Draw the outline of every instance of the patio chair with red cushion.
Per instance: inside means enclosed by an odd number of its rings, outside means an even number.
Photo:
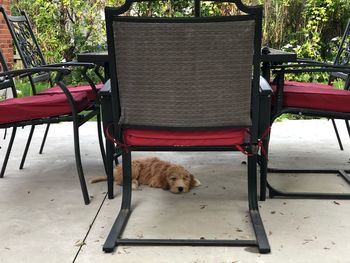
[[[72,68],[79,67],[83,68],[82,75],[88,83],[87,85],[71,86],[67,86],[68,90],[73,94],[86,94],[89,100],[89,106],[87,109],[91,113],[86,116],[87,120],[97,116],[97,126],[101,153],[105,161],[105,153],[102,136],[101,125],[101,121],[99,109],[100,106],[99,99],[97,92],[102,86],[102,84],[95,85],[92,80],[88,77],[87,72],[92,66],[91,64],[72,62],[62,63],[47,65],[40,47],[35,36],[30,22],[28,17],[23,10],[19,16],[13,16],[7,15],[4,8],[0,5],[0,10],[3,15],[14,42],[16,48],[21,58],[24,68],[29,68],[46,66],[55,67],[67,67]],[[59,86],[55,86],[54,87],[50,72],[39,72],[41,73],[28,75],[32,90],[33,95],[63,94],[63,90]],[[20,169],[23,168],[26,157],[36,125],[33,125],[30,132],[20,165]],[[49,82],[51,88],[38,92],[36,86],[37,82]],[[51,122],[48,122],[39,152],[41,155],[44,146]]]
[[[9,71],[0,49],[0,62],[1,66],[0,79],[0,90],[10,89],[14,98],[6,98],[0,101],[0,128],[13,128],[9,143],[2,166],[0,178],[3,177],[12,148],[16,133],[18,127],[28,126],[32,126],[50,123],[58,123],[64,121],[72,122],[73,126],[75,160],[81,187],[85,204],[89,203],[89,197],[82,166],[81,160],[79,140],[79,127],[86,121],[85,112],[91,105],[87,93],[71,93],[62,80],[63,76],[70,73],[70,69],[59,67],[35,67],[28,69]],[[17,93],[13,78],[22,75],[41,74],[44,72],[54,72],[57,74],[55,82],[62,89],[63,93],[48,94],[37,96],[37,95],[22,97],[17,97]]]
[[[274,94],[272,104],[271,125],[276,118],[283,114],[288,113],[296,114],[305,116],[322,117],[332,119],[344,119],[346,124],[349,135],[350,132],[348,120],[350,119],[350,69],[349,65],[350,57],[350,20],[349,20],[338,50],[337,55],[333,64],[322,63],[309,60],[299,60],[300,63],[276,66],[275,69],[276,77],[272,86],[274,90]],[[269,135],[262,140],[266,153],[261,155],[261,200],[265,200],[266,192],[266,186],[269,190],[269,197],[276,197],[307,198],[342,199],[350,199],[350,194],[336,193],[326,193],[308,192],[304,193],[296,192],[285,192],[278,190],[267,182],[267,172],[288,173],[327,173],[339,175],[350,183],[350,176],[346,173],[350,171],[329,169],[329,170],[313,168],[307,169],[284,169],[268,168],[268,156]],[[325,72],[330,74],[330,79],[328,84],[304,82],[292,81],[288,81],[283,78],[286,73],[293,74],[308,73],[312,74],[314,72]],[[338,78],[344,80],[344,88],[340,89],[333,86],[333,81]]]
[[[116,246],[125,245],[244,246],[257,246],[260,253],[269,253],[270,249],[257,204],[257,163],[259,114],[263,114],[259,109],[259,71],[261,42],[262,6],[247,7],[239,0],[226,1],[236,5],[241,14],[216,17],[200,16],[200,1],[195,1],[195,17],[179,18],[132,17],[123,15],[133,4],[133,0],[128,0],[120,8],[105,8],[111,84],[110,106],[104,104],[106,100],[102,99],[103,116],[109,115],[111,122],[104,123],[107,136],[116,143],[116,148],[108,142],[107,153],[107,166],[109,186],[113,187],[113,154],[117,148],[122,148],[123,181],[122,206],[103,248],[104,252],[112,252]],[[256,240],[186,239],[169,239],[121,238],[131,212],[131,154],[136,151],[238,151],[247,154],[248,202],[248,209]],[[101,97],[108,97],[107,91]]]

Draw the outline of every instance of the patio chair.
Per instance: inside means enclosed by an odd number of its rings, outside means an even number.
[[[7,15],[4,8],[0,5],[0,8],[12,37],[17,50],[21,58],[24,68],[30,68],[34,67],[47,66],[43,54],[34,34],[31,24],[27,15],[23,10],[20,16],[13,16]],[[105,165],[105,153],[102,136],[100,111],[99,110],[100,104],[97,92],[102,86],[103,84],[95,85],[92,80],[88,77],[87,72],[92,65],[89,63],[66,62],[68,63],[62,63],[47,65],[52,67],[83,67],[82,75],[89,84],[87,85],[73,86],[66,86],[71,93],[83,93],[88,96],[90,103],[90,107],[87,108],[90,114],[86,114],[84,122],[96,116],[97,120],[97,125],[100,148],[104,163]],[[50,72],[40,72],[39,74],[33,75],[28,75],[29,81],[31,85],[33,95],[63,94],[63,90],[58,86],[54,86],[53,83]],[[35,126],[34,124],[31,128],[19,168],[22,169],[24,164],[34,131]],[[39,82],[48,82],[52,87],[41,92],[37,92],[36,85]],[[51,122],[48,122],[40,148],[39,154],[42,154]]]
[[[52,123],[58,123],[64,121],[72,122],[73,126],[75,159],[79,178],[85,204],[89,204],[89,197],[82,166],[80,153],[79,138],[79,127],[87,120],[84,113],[90,106],[89,97],[84,93],[71,93],[62,80],[64,76],[70,73],[69,69],[61,67],[35,67],[28,69],[9,71],[2,53],[0,49],[0,62],[2,70],[0,74],[0,89],[11,89],[13,97],[0,101],[0,128],[12,128],[12,132],[4,159],[0,178],[2,178],[9,158],[16,133],[18,127],[31,126]],[[49,94],[37,96],[36,95],[23,97],[17,97],[17,93],[13,78],[19,76],[36,74],[44,72],[54,72],[57,74],[55,82],[64,92],[62,93]]]
[[[116,143],[116,147],[110,142],[107,146],[107,167],[109,184],[113,187],[113,154],[118,147],[122,149],[123,180],[122,203],[120,211],[103,247],[104,252],[112,252],[117,245],[172,245],[195,246],[257,246],[260,253],[269,253],[270,249],[257,204],[257,162],[259,119],[259,70],[261,39],[262,6],[247,7],[239,0],[226,1],[235,4],[245,15],[217,17],[200,17],[200,1],[196,1],[195,13],[197,17],[179,18],[132,17],[123,15],[133,4],[133,0],[127,0],[124,5],[117,8],[108,7],[105,9],[110,72],[111,95],[105,90],[102,94],[102,115],[111,122],[104,123],[107,137]],[[121,238],[131,212],[131,154],[135,151],[236,151],[237,149],[248,155],[247,173],[248,181],[248,208],[251,220],[256,236],[256,240],[165,239]],[[112,105],[105,105],[109,101]]]
[[[323,117],[331,119],[337,132],[334,119],[345,119],[348,132],[350,135],[350,130],[348,121],[350,118],[350,93],[349,89],[350,85],[350,70],[349,66],[350,56],[350,20],[349,20],[333,64],[322,63],[309,60],[299,60],[300,63],[296,64],[276,66],[275,69],[276,77],[274,83],[275,91],[272,106],[271,125],[277,117],[285,113],[289,113],[317,117]],[[263,143],[266,154],[261,156],[261,182],[260,199],[265,201],[266,195],[266,188],[269,188],[269,197],[309,198],[326,199],[350,199],[350,194],[305,192],[285,192],[278,190],[267,182],[267,172],[288,173],[327,173],[340,175],[345,180],[350,183],[349,171],[340,170],[310,169],[284,169],[268,168],[268,153],[269,135],[264,138]],[[296,74],[306,72],[326,72],[330,73],[330,78],[328,84],[314,83],[308,83],[284,80],[284,74],[289,73]],[[344,80],[344,89],[337,89],[332,85],[333,81],[338,78]],[[337,133],[338,141],[340,139]]]

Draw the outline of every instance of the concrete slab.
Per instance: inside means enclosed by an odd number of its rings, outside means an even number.
[[[141,247],[121,246],[112,254],[102,253],[102,246],[120,206],[121,188],[116,186],[114,200],[105,199],[106,188],[104,183],[88,185],[90,193],[93,197],[91,205],[84,206],[75,168],[70,124],[53,125],[44,156],[37,155],[43,127],[38,129],[24,170],[18,171],[18,165],[28,129],[20,130],[5,178],[0,180],[0,234],[2,241],[0,247],[0,262],[170,262],[339,262],[347,262],[350,257],[350,243],[346,241],[350,233],[350,221],[346,219],[350,212],[350,201],[269,199],[260,203],[262,216],[272,250],[270,255],[259,255],[255,248],[233,247]],[[202,185],[186,194],[174,195],[167,191],[145,187],[140,191],[133,191],[134,209],[123,236],[141,238],[250,238],[254,236],[247,214],[245,165],[241,163],[246,159],[239,153],[135,153],[134,157],[157,156],[183,165],[201,180]],[[331,124],[326,120],[311,121],[288,121],[274,124],[271,143],[271,166],[290,167],[316,166],[349,168],[349,156],[350,142],[343,123],[339,122],[345,148],[344,152],[339,151]],[[269,174],[274,185],[287,189],[311,189],[350,192],[349,186],[336,176],[328,175],[302,176]],[[82,127],[82,142],[83,163],[87,179],[103,174],[103,166],[99,154],[94,123],[88,123]],[[6,146],[5,141],[0,141],[1,146]],[[2,159],[5,147],[1,148]]]

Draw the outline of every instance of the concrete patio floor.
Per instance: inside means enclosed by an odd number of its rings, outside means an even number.
[[[24,169],[17,170],[29,128],[19,130],[4,178],[0,179],[0,262],[12,263],[65,262],[90,263],[103,262],[173,262],[190,263],[287,262],[350,262],[350,219],[350,200],[310,200],[268,199],[260,204],[260,210],[272,250],[270,254],[260,255],[255,248],[235,247],[163,247],[121,246],[113,253],[107,254],[102,251],[102,245],[110,230],[120,205],[121,188],[116,186],[114,200],[106,199],[106,183],[88,184],[89,193],[92,198],[91,205],[84,205],[75,167],[71,123],[52,125],[43,155],[39,155],[38,151],[44,127],[37,127]],[[146,187],[133,192],[134,209],[124,233],[124,237],[149,238],[161,237],[176,238],[254,238],[247,212],[246,189],[245,156],[237,152],[227,153],[136,153],[134,158],[149,156],[157,156],[185,166],[202,182],[201,186],[186,194],[175,195],[167,191]],[[350,142],[343,122],[338,122],[345,149],[343,153],[339,150],[331,123],[327,120],[289,121],[273,124],[270,161],[271,166],[295,168],[300,167],[350,168],[349,159]],[[271,183],[283,189],[288,189],[350,192],[350,186],[336,175],[316,175],[270,174]],[[91,122],[81,127],[81,149],[84,169],[87,181],[94,177],[104,174],[97,141],[95,123]],[[0,140],[0,157],[2,161],[9,137],[5,140]]]

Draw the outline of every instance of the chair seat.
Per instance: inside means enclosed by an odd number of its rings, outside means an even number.
[[[237,129],[229,128],[231,129],[209,130],[185,131],[169,131],[159,130],[137,129],[133,129],[129,128],[124,131],[124,142],[130,146],[223,146],[240,145],[245,142],[248,134],[246,128]]]
[[[332,86],[327,84],[315,83],[305,83],[293,81],[285,81],[284,88],[284,97],[283,99],[284,107],[288,107],[303,108],[319,110],[331,111],[336,112],[350,112],[350,91],[337,89]],[[275,84],[273,89],[276,89]]]
[[[96,97],[90,85],[82,85],[78,86],[67,86],[67,87],[71,93],[76,93],[85,92],[89,100],[89,101],[93,101],[97,98]],[[62,89],[58,86],[56,86],[39,93],[40,95],[57,94],[61,94],[63,93]],[[103,86],[103,84],[99,84],[95,85],[98,92]]]
[[[14,122],[23,121],[57,116],[71,113],[71,108],[69,102],[64,94],[50,94],[52,95],[30,96],[18,98],[13,98],[5,100],[0,102],[0,124],[5,124]],[[88,107],[89,103],[88,99],[85,93],[73,93],[72,96],[76,103],[78,110],[80,111]]]

